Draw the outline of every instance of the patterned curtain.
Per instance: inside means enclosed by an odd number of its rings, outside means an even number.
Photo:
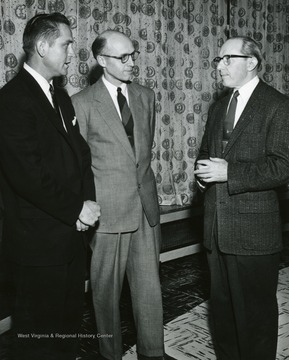
[[[259,75],[266,82],[285,94],[289,95],[289,67],[288,63],[289,55],[289,2],[286,0],[256,0],[252,1],[244,0],[231,0],[230,9],[230,30],[231,36],[240,35],[248,35],[257,41],[260,45],[263,51],[264,60],[264,65]]]
[[[68,76],[62,79],[61,85],[65,87],[70,95],[83,89],[98,76],[93,57],[90,50],[92,42],[99,33],[108,28],[117,29],[129,35],[134,42],[136,49],[142,53],[136,63],[134,80],[154,90],[156,95],[156,111],[157,129],[152,154],[152,165],[156,176],[160,204],[189,204],[195,200],[196,190],[193,173],[194,164],[202,136],[208,109],[222,87],[216,73],[215,65],[212,61],[225,39],[227,6],[224,0],[74,0],[28,0],[24,1],[10,0],[1,0],[0,35],[0,67],[1,73],[0,86],[2,86],[16,74],[23,61],[22,36],[26,21],[37,13],[59,11],[70,19],[75,41],[76,56],[70,65]]]

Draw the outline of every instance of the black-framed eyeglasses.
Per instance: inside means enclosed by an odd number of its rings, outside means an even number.
[[[253,56],[239,55],[225,55],[222,57],[216,57],[212,60],[217,63],[219,63],[222,59],[224,64],[226,66],[230,65],[230,59],[233,58],[250,58]]]
[[[116,59],[121,60],[121,61],[123,64],[127,62],[129,59],[130,56],[134,62],[138,57],[140,53],[139,51],[135,51],[130,54],[125,54],[121,56],[115,56],[103,54],[99,54],[102,56]]]

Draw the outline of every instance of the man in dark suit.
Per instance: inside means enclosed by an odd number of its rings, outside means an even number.
[[[92,46],[93,55],[104,72],[103,77],[90,87],[71,97],[80,123],[80,131],[90,145],[96,192],[96,198],[102,208],[102,214],[92,241],[93,251],[91,269],[91,280],[97,328],[99,335],[100,350],[102,357],[112,360],[120,360],[122,356],[122,345],[119,303],[125,272],[127,275],[131,291],[133,310],[137,333],[137,348],[139,359],[163,359],[163,325],[162,300],[159,276],[160,233],[159,212],[155,180],[151,165],[151,151],[155,128],[154,91],[131,81],[133,74],[134,61],[138,55],[131,40],[122,33],[115,31],[105,31],[94,42]]]
[[[26,54],[26,63],[17,76],[3,87],[0,92],[0,151],[1,185],[4,207],[3,240],[6,257],[12,264],[16,297],[13,316],[13,324],[16,335],[15,359],[44,360],[75,360],[77,335],[81,324],[86,264],[86,245],[83,231],[87,230],[89,226],[94,226],[100,214],[99,205],[94,201],[95,195],[89,148],[80,134],[73,107],[69,96],[62,90],[55,88],[50,92],[53,77],[67,74],[68,65],[74,53],[72,46],[73,41],[68,19],[59,13],[37,15],[27,23],[23,38],[23,47]]]
[[[205,225],[204,244],[208,252],[208,260],[211,273],[211,308],[213,339],[218,360],[274,360],[276,355],[278,324],[278,312],[276,296],[279,255],[282,245],[282,236],[277,193],[276,188],[288,181],[289,177],[289,99],[260,80],[257,75],[257,69],[262,59],[261,52],[255,41],[246,37],[236,37],[226,41],[220,51],[220,56],[214,59],[225,86],[233,89],[233,93],[216,102],[210,109],[205,131],[197,161],[195,173],[201,188],[205,189]],[[233,119],[232,128],[227,124]],[[232,116],[232,112],[234,101],[236,106]]]

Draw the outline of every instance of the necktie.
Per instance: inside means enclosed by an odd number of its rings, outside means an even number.
[[[235,116],[237,104],[237,98],[239,95],[238,89],[237,91],[235,91],[231,100],[228,111],[226,117],[224,121],[223,130],[223,151],[224,151],[232,132],[234,127]]]
[[[123,125],[129,140],[132,147],[133,149],[134,147],[134,143],[133,130],[134,126],[133,119],[131,112],[129,108],[125,97],[122,93],[122,90],[119,86],[117,89],[117,97],[119,108],[121,113],[122,121]]]
[[[60,118],[61,120],[62,118],[60,112],[59,107],[55,93],[54,88],[52,84],[50,84],[50,86],[49,90],[51,94],[53,105],[55,111],[58,115]]]
[[[66,132],[67,132],[67,128],[66,127],[62,116],[60,110],[57,100],[57,98],[55,94],[54,88],[52,84],[50,84],[50,86],[49,90],[51,94],[53,105],[54,109],[58,116],[61,121],[62,124]]]

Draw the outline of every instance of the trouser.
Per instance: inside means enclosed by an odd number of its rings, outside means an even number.
[[[211,252],[207,253],[211,276],[211,320],[213,340],[218,360],[275,360],[278,334],[278,308],[276,294],[278,281],[279,253],[268,255],[248,256],[223,254],[218,248],[216,242]]]
[[[122,356],[122,347],[121,326],[119,304],[124,277],[126,272],[130,288],[134,318],[137,334],[137,353],[150,357],[163,355],[164,342],[163,335],[163,320],[162,299],[159,274],[160,232],[160,226],[150,227],[143,213],[138,230],[134,232],[117,234],[96,233],[92,243],[93,250],[91,268],[91,282],[100,350],[101,355],[111,360],[119,360]]]
[[[77,254],[70,263],[58,266],[25,266],[17,265],[14,274],[16,294],[16,299],[13,316],[13,327],[15,334],[15,341],[13,353],[15,360],[75,360],[77,351],[78,337],[82,319],[84,300],[86,265],[86,250],[81,241],[77,250]]]

